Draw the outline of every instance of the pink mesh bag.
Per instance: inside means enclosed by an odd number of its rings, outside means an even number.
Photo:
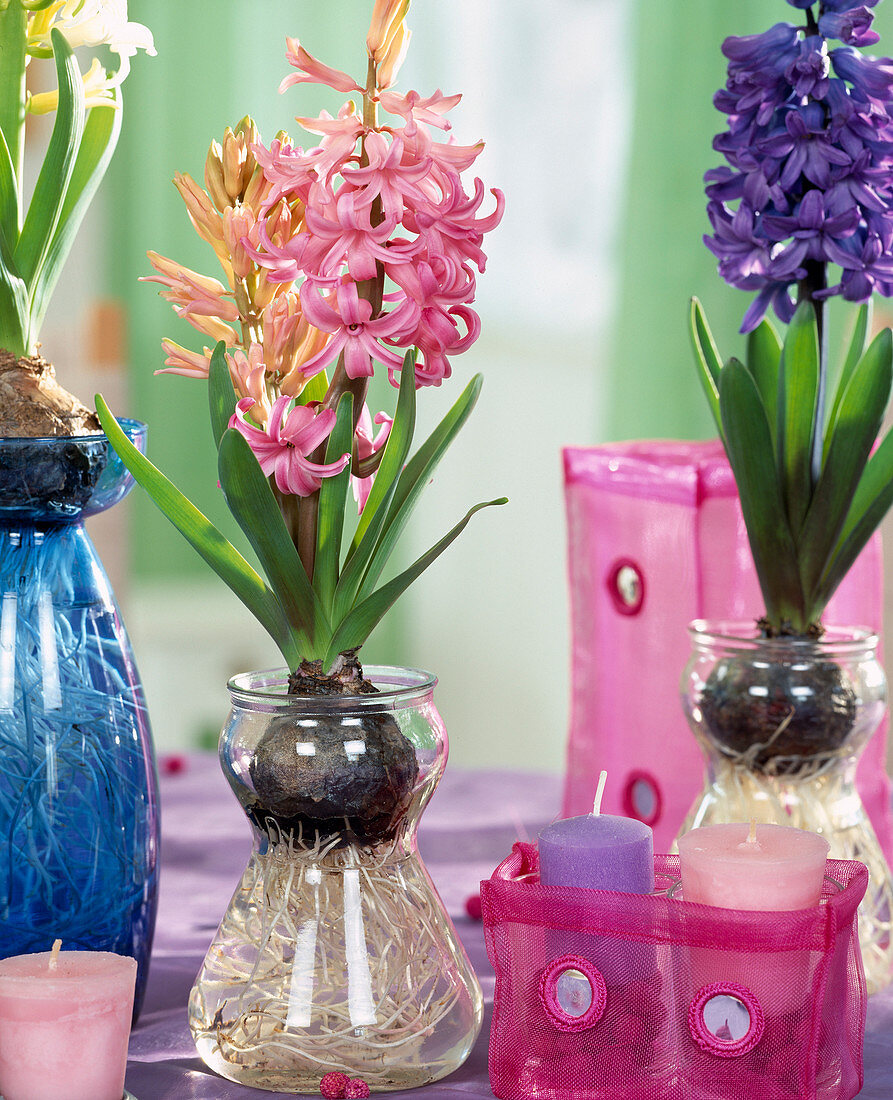
[[[678,857],[655,856],[656,881],[662,893],[639,895],[540,885],[536,847],[519,843],[481,888],[486,946],[496,977],[489,1055],[490,1087],[500,1100],[848,1100],[860,1091],[866,998],[855,913],[869,881],[863,864],[830,860],[821,905],[806,910],[766,913],[719,909],[671,897],[678,875]]]
[[[720,442],[641,441],[564,449],[572,639],[572,697],[562,817],[589,812],[600,769],[607,769],[611,778],[603,806],[604,812],[639,817],[654,828],[656,850],[668,851],[703,782],[704,761],[679,705],[679,682],[691,649],[686,625],[694,618],[753,620],[763,608],[733,478]],[[880,538],[874,536],[828,605],[825,623],[881,630],[883,605]],[[885,772],[885,722],[864,751],[857,775],[859,791],[888,861],[893,858],[889,784]]]

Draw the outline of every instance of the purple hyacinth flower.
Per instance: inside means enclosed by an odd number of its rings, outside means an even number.
[[[819,100],[827,93],[830,68],[830,62],[825,41],[821,36],[813,36],[804,39],[800,44],[799,56],[785,69],[785,77],[792,86],[798,98],[810,96]]]
[[[839,264],[842,269],[841,283],[815,294],[819,300],[839,293],[846,301],[859,302],[867,300],[875,290],[888,295],[893,287],[893,260],[881,239],[873,233],[855,235],[842,243]]]
[[[778,23],[765,32],[755,35],[726,38],[722,44],[722,52],[731,62],[729,72],[745,69],[755,74],[780,73],[796,58],[799,52],[799,42],[796,28],[790,24]]]
[[[704,244],[717,256],[722,277],[732,285],[747,289],[754,285],[748,281],[755,277],[760,280],[765,279],[771,262],[770,242],[758,236],[755,230],[755,214],[744,201],[734,213],[718,202],[709,202],[708,207],[708,216],[714,229],[714,236],[704,236]]]
[[[844,80],[848,81],[862,94],[878,100],[889,100],[893,91],[893,60],[867,57],[851,47],[845,46],[831,51],[830,56],[836,74]]]
[[[765,215],[762,220],[762,229],[772,240],[781,241],[792,238],[791,242],[772,257],[769,274],[779,279],[795,277],[807,260],[822,262],[839,262],[840,255],[845,255],[839,242],[857,232],[860,219],[858,207],[854,205],[835,213],[826,210],[823,193],[819,190],[809,190],[791,216]]]
[[[836,212],[854,204],[861,206],[865,211],[883,215],[890,209],[890,167],[875,166],[869,149],[863,147],[856,158],[846,167],[832,169],[833,182],[825,191],[826,206],[828,210]]]
[[[784,161],[779,178],[780,186],[788,192],[792,189],[801,175],[824,190],[832,184],[831,165],[847,166],[852,163],[851,158],[844,150],[832,144],[825,130],[824,112],[818,103],[809,103],[804,106],[787,111],[784,117],[784,124],[759,143],[760,150],[772,157]]]
[[[849,45],[859,47],[874,45],[881,39],[876,31],[870,30],[874,15],[866,6],[862,6],[839,12],[830,12],[826,10],[820,17],[818,22],[819,30],[823,36],[840,40]]]
[[[790,295],[790,281],[775,282],[771,281],[764,284],[751,304],[745,314],[739,331],[743,334],[753,331],[759,324],[771,305],[778,317],[785,323],[790,323],[796,311],[796,303]]]

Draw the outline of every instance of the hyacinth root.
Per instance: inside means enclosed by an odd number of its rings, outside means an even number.
[[[454,1018],[457,1042],[469,1023],[460,1001],[463,988],[454,978],[456,942],[423,870],[395,844],[360,847],[330,837],[309,845],[288,832],[265,851],[254,855],[199,976],[190,1002],[190,1021],[200,1054],[210,1066],[229,1079],[274,1089],[328,1094],[347,1075],[352,1077],[341,1096],[360,1096],[376,1090],[409,1087],[448,1073],[453,1044],[437,1042],[441,1057],[425,1045],[437,1027],[449,1032]]]

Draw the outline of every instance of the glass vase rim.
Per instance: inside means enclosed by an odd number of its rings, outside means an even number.
[[[227,683],[233,705],[243,703],[278,709],[290,709],[317,713],[321,710],[347,712],[408,706],[422,701],[431,695],[438,681],[435,675],[425,670],[402,666],[365,664],[363,668],[364,676],[380,689],[374,694],[356,695],[288,695],[285,690],[289,674],[287,667],[239,673],[230,678]]]
[[[48,444],[65,445],[72,444],[109,443],[108,437],[102,428],[92,432],[64,435],[36,436],[0,436],[0,448],[7,446],[19,446],[39,444]],[[117,422],[132,441],[137,436],[146,434],[148,430],[147,423],[135,418],[121,416],[116,418]]]
[[[854,653],[876,650],[879,639],[878,632],[865,626],[832,624],[825,627],[822,635],[818,638],[802,635],[787,635],[770,638],[761,637],[756,623],[752,620],[705,619],[701,618],[690,621],[687,629],[694,645],[720,644],[733,648],[753,649],[764,647],[769,649],[799,647],[843,654]]]

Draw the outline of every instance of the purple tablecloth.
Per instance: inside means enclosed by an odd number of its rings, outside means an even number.
[[[230,1083],[211,1073],[197,1057],[186,1022],[186,1002],[194,977],[251,852],[249,828],[212,756],[190,756],[180,772],[163,775],[161,784],[163,836],[160,912],[145,1007],[131,1040],[126,1086],[140,1100],[275,1100],[292,1094],[271,1093]],[[456,1093],[490,1099],[487,1071],[487,1042],[494,977],[485,953],[481,926],[465,916],[465,900],[508,852],[515,838],[527,839],[558,814],[561,796],[559,779],[515,772],[463,772],[450,768],[424,817],[419,837],[423,856],[479,975],[487,1004],[483,1030],[469,1060],[459,1071],[437,1084],[404,1095],[439,1100]],[[893,987],[870,999],[865,1047],[865,1085],[859,1100],[892,1100],[893,1088]]]

